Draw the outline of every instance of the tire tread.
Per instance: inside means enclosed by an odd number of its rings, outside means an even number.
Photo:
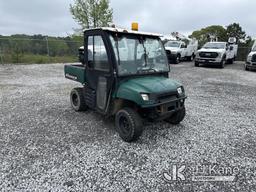
[[[117,112],[116,117],[115,124],[116,122],[116,128],[118,129],[120,137],[125,141],[128,142],[136,141],[141,135],[143,131],[143,127],[142,120],[138,113],[132,109],[127,107],[126,107]],[[127,137],[121,134],[120,133],[118,125],[119,124],[118,122],[120,113],[124,113],[129,119],[132,125],[132,130],[131,134]]]

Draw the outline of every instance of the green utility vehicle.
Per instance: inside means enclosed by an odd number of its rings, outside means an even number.
[[[80,111],[92,109],[108,117],[115,116],[115,126],[120,136],[124,141],[129,142],[133,141],[139,138],[143,131],[143,121],[164,120],[172,124],[178,124],[185,118],[185,107],[184,103],[186,98],[183,86],[176,81],[169,78],[169,72],[170,70],[165,50],[160,38],[158,34],[145,33],[114,28],[98,28],[84,31],[84,47],[82,60],[80,65],[65,65],[65,77],[78,82],[84,86],[72,90],[70,96],[71,105],[75,111]]]

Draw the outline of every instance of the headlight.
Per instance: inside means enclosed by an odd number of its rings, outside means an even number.
[[[183,94],[183,88],[182,87],[178,87],[177,90],[178,94],[181,95]]]
[[[253,56],[248,56],[247,59],[247,61],[251,61],[252,57]]]
[[[145,93],[141,93],[141,96],[144,101],[149,101],[149,95]]]

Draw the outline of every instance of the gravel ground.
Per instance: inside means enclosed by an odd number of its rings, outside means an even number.
[[[185,119],[180,125],[174,126],[162,122],[147,124],[144,133],[136,143],[126,143],[121,140],[115,130],[113,120],[105,119],[91,111],[80,113],[75,112],[71,109],[69,101],[69,93],[72,88],[80,85],[63,78],[63,64],[43,65],[0,65],[0,99],[1,103],[0,116],[0,190],[5,191],[152,191],[185,191],[189,192],[198,191],[216,192],[227,191],[256,191],[256,109],[256,73],[244,71],[242,63],[238,62],[223,69],[205,67],[195,68],[192,63],[182,63],[178,65],[172,65],[171,77],[178,80],[184,84],[188,98],[186,102],[187,114]],[[211,181],[206,182],[192,180],[192,175],[200,174],[194,168],[198,166],[214,166],[219,170],[223,168],[237,169],[235,180],[231,182]],[[186,181],[164,179],[163,172],[172,175],[174,165],[187,167],[182,173],[185,177]],[[211,175],[226,175],[222,172],[210,172]]]

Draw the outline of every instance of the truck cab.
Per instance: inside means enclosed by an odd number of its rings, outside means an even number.
[[[82,86],[73,89],[70,94],[70,99],[71,105],[75,111],[81,111],[90,109],[98,112],[105,116],[109,117],[114,116],[116,129],[123,140],[129,142],[134,141],[139,138],[143,131],[143,122],[149,120],[164,120],[172,124],[178,124],[185,118],[185,101],[186,97],[184,87],[178,82],[169,78],[169,67],[164,47],[158,34],[154,34],[115,28],[97,28],[84,31],[84,47],[82,60],[82,64],[74,65],[65,65],[64,72],[67,79],[73,80],[79,82]]]
[[[179,63],[181,59],[185,57],[186,53],[185,53],[187,46],[184,42],[180,41],[167,41],[165,44],[165,48],[168,58],[169,62],[170,62],[174,61],[177,65]]]

